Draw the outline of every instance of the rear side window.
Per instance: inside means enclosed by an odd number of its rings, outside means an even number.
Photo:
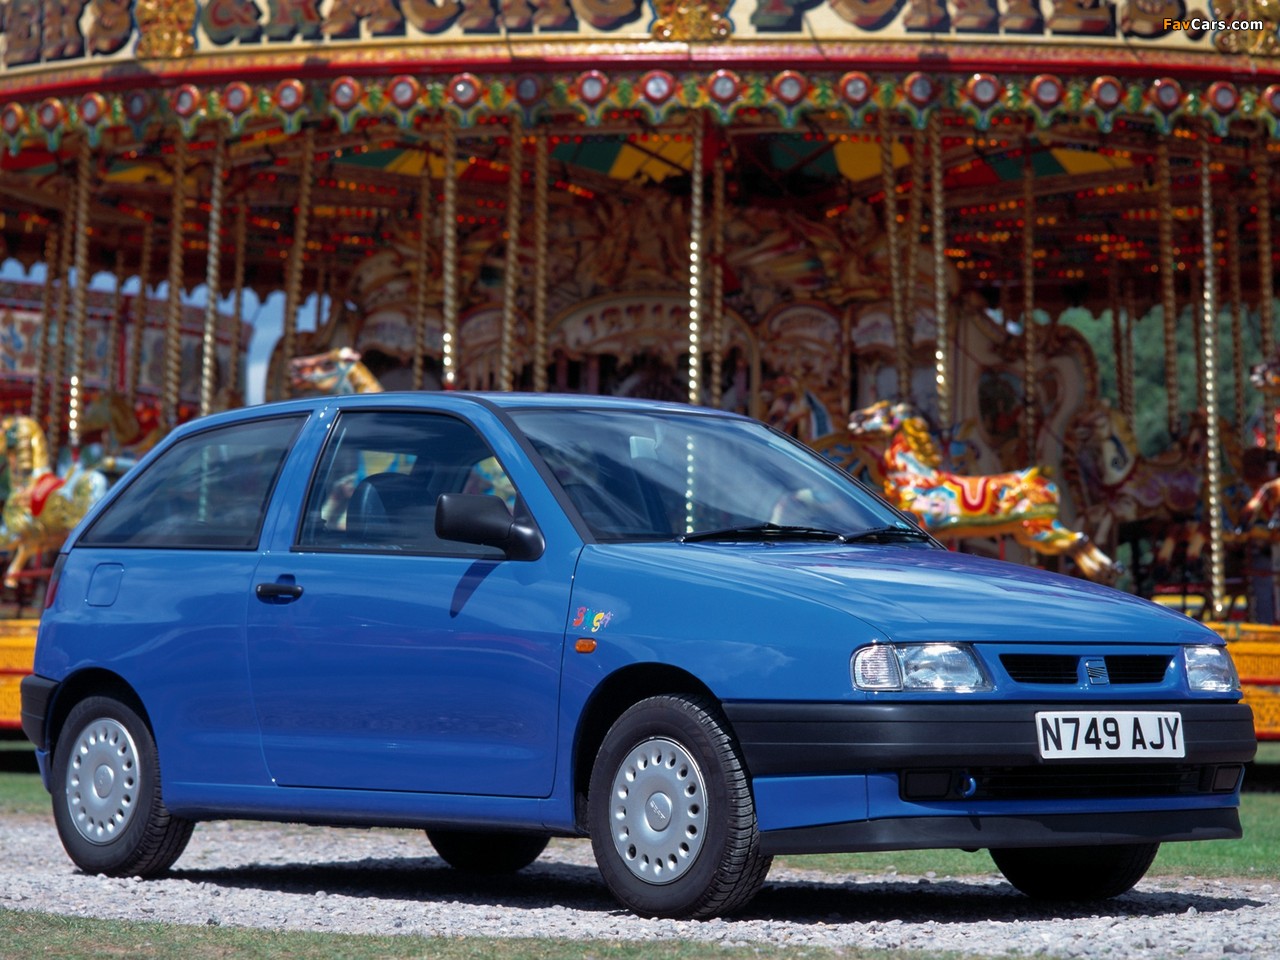
[[[77,543],[84,546],[249,549],[256,547],[272,489],[285,458],[305,417],[286,417],[233,425],[202,432],[182,439],[148,466],[94,522]]]

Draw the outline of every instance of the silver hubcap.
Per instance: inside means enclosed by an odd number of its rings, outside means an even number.
[[[139,777],[136,746],[127,729],[116,720],[103,718],[85,726],[74,744],[66,769],[66,800],[73,824],[84,839],[96,844],[106,844],[119,836],[128,826],[136,808]]]
[[[678,742],[656,737],[636,746],[621,763],[612,783],[612,833],[614,845],[622,861],[634,876],[653,885],[669,883],[684,875],[695,860],[703,845],[707,818],[703,775],[692,757]]]

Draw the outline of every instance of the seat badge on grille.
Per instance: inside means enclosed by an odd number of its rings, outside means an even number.
[[[1085,668],[1088,681],[1091,685],[1108,685],[1110,682],[1106,662],[1102,659],[1087,659],[1085,662]]]

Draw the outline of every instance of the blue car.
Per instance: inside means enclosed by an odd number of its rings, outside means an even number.
[[[1257,743],[1224,642],[1201,624],[1124,593],[1063,576],[952,552],[825,459],[749,418],[674,404],[578,396],[387,393],[282,402],[204,418],[176,430],[98,504],[71,535],[57,561],[21,706],[67,854],[85,872],[150,877],[173,865],[198,821],[224,818],[423,828],[438,854],[457,869],[512,872],[536,860],[551,837],[590,837],[603,881],[623,905],[645,916],[708,917],[740,909],[760,889],[774,854],[937,848],[988,849],[1010,883],[1033,897],[1088,899],[1118,895],[1142,878],[1162,842],[1240,837],[1239,786]]]

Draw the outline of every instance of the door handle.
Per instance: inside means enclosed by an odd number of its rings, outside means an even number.
[[[255,592],[259,599],[268,602],[274,601],[287,602],[298,599],[303,593],[303,587],[294,583],[264,582],[256,585]]]

